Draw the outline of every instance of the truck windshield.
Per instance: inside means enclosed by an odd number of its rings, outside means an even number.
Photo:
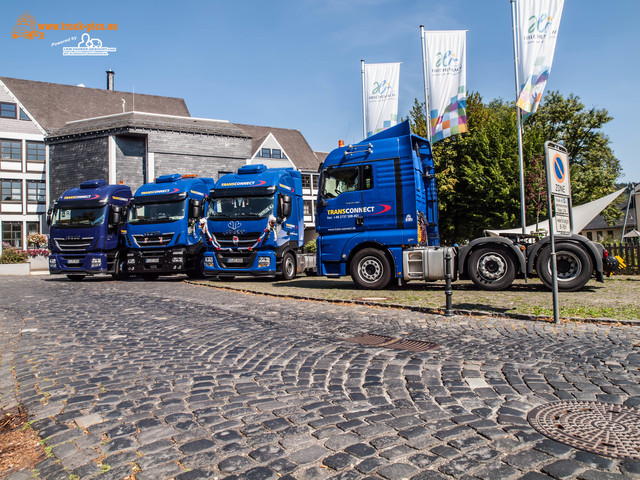
[[[185,216],[185,199],[179,201],[155,203],[133,204],[129,211],[128,224],[142,224],[167,223],[183,219]]]
[[[355,168],[345,168],[328,170],[323,173],[323,178],[321,190],[322,194],[322,198],[332,198],[336,197],[342,193],[359,190],[359,170],[356,166]]]
[[[56,207],[53,214],[52,225],[54,227],[91,227],[102,223],[105,218],[106,206],[99,206],[101,207],[85,208],[81,208],[71,207],[67,208],[63,207]]]
[[[208,214],[208,218],[212,220],[236,219],[259,219],[266,218],[273,214],[274,210],[274,195],[266,196],[238,197],[231,197],[217,198],[210,201]]]

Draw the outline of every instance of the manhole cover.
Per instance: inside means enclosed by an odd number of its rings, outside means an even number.
[[[424,341],[409,339],[399,339],[387,336],[372,334],[364,334],[364,335],[347,338],[345,341],[359,344],[364,346],[381,347],[396,349],[406,350],[414,352],[424,352],[438,347],[440,345],[433,343]]]
[[[528,413],[528,421],[538,432],[552,439],[579,449],[605,456],[616,458],[640,458],[640,414],[638,410],[617,405],[595,402],[567,401],[557,401],[537,407]]]

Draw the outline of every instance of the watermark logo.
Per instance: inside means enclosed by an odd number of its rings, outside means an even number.
[[[88,33],[84,33],[81,37],[81,40],[76,47],[63,47],[63,56],[107,56],[111,53],[116,51],[116,48],[103,46],[102,41],[98,38],[91,38]]]
[[[38,30],[35,21],[35,17],[28,12],[25,12],[19,16],[15,25],[12,30],[12,37],[16,39],[21,37],[29,39],[35,39],[33,38],[44,39],[44,31]]]

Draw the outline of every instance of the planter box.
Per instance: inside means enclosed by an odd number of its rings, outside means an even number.
[[[31,264],[27,262],[28,263],[14,264],[0,264],[0,275],[5,276],[14,276],[29,275],[31,268]]]
[[[49,274],[49,268],[48,257],[44,256],[39,256],[35,257],[32,257],[27,260],[31,265],[31,274],[36,273],[40,274],[45,273]]]

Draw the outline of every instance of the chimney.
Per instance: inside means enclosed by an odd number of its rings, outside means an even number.
[[[109,90],[113,91],[114,89],[114,78],[115,74],[112,70],[108,70],[106,71],[107,75],[107,90]]]

